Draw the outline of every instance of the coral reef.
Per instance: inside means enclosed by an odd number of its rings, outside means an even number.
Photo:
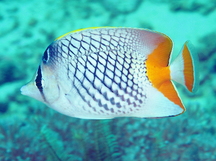
[[[78,1],[72,0],[53,1],[49,0],[40,1],[34,0],[30,1],[24,0],[17,1],[13,0],[9,1],[3,0],[0,3],[0,41],[1,47],[0,54],[1,58],[0,67],[0,161],[7,161],[16,160],[20,161],[45,160],[77,161],[102,160],[125,161],[134,160],[138,161],[159,160],[192,160],[201,161],[205,160],[212,161],[216,160],[216,141],[215,137],[216,131],[215,99],[216,95],[216,73],[215,22],[216,14],[214,0],[201,1],[192,0],[184,1],[158,0],[147,1],[135,0],[124,1],[104,0],[82,0]],[[174,53],[179,50],[185,40],[190,39],[194,44],[200,59],[200,86],[196,94],[188,93],[182,86],[176,85],[187,109],[184,114],[173,118],[154,119],[120,118],[109,120],[85,120],[68,117],[58,113],[42,104],[20,94],[19,88],[31,78],[46,47],[57,37],[71,30],[95,26],[120,26],[150,28],[169,35],[175,43]]]

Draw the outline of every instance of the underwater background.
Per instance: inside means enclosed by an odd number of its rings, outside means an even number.
[[[0,161],[108,161],[212,161],[216,160],[216,9],[216,0],[112,0],[18,0],[0,0]],[[155,30],[169,36],[174,41],[174,56],[178,53],[185,41],[190,40],[195,47],[199,56],[199,67],[200,83],[198,91],[194,94],[187,92],[185,88],[176,84],[187,110],[184,114],[176,117],[157,119],[125,118],[118,118],[110,120],[88,120],[73,118],[63,115],[47,107],[43,104],[33,99],[20,94],[20,87],[31,80],[40,62],[41,57],[47,46],[56,38],[72,30],[95,26],[114,26],[144,28]]]

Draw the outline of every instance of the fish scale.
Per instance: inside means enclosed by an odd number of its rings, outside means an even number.
[[[94,109],[94,104],[92,101],[98,102],[99,109],[100,113],[107,113],[105,114],[114,113],[121,112],[122,114],[132,112],[138,110],[141,106],[144,100],[145,93],[138,93],[138,88],[135,90],[132,88],[138,86],[134,84],[133,80],[128,80],[128,74],[132,79],[133,75],[128,70],[131,65],[131,59],[136,59],[134,56],[134,51],[128,53],[128,46],[125,50],[125,41],[127,40],[120,37],[115,36],[114,37],[115,33],[111,34],[112,36],[97,33],[97,38],[92,38],[92,34],[95,37],[96,33],[87,35],[86,36],[84,32],[81,36],[73,36],[69,35],[60,41],[55,41],[57,42],[49,47],[55,50],[51,50],[54,54],[56,47],[58,51],[56,56],[51,57],[57,58],[62,61],[63,54],[69,56],[68,61],[71,62],[76,62],[74,63],[69,63],[70,65],[68,69],[69,78],[74,78],[70,81],[72,81],[73,90],[77,90],[76,91],[85,103],[82,106],[84,110],[86,106],[91,107],[94,111],[90,112],[99,112]],[[100,93],[102,97],[96,98],[94,94],[91,90],[96,91]],[[124,46],[118,46],[118,40],[124,44]],[[110,42],[109,45],[101,43],[102,39],[104,43],[105,42]],[[81,48],[84,48],[86,52],[85,53],[81,51]],[[142,66],[144,60],[141,60],[140,63]],[[104,71],[100,71],[101,67],[103,67]],[[106,46],[106,50],[104,52],[104,46]],[[103,86],[104,90],[103,92],[101,88]],[[119,110],[117,112],[113,109]],[[129,106],[131,106],[127,112]],[[139,98],[136,96],[138,94]],[[82,90],[79,88],[82,87]],[[139,91],[143,91],[142,89]],[[112,99],[112,103],[110,102]]]
[[[130,111],[131,112],[140,108],[143,101],[142,97],[144,92],[141,89],[142,93],[138,93],[138,88],[132,95],[132,91],[134,92],[133,86],[139,86],[136,84],[134,84],[133,80],[127,80],[127,76],[132,73],[125,73],[122,71],[129,71],[123,67],[126,61],[115,61],[116,64],[111,64],[114,66],[113,71],[110,69],[111,65],[110,60],[113,60],[114,57],[120,57],[118,53],[113,52],[109,52],[109,54],[104,52],[100,52],[83,57],[77,59],[76,66],[71,65],[71,68],[76,69],[74,76],[73,85],[76,91],[80,96],[86,104],[82,107],[90,106],[94,111],[94,104],[90,101],[94,101],[98,102],[99,109],[99,113],[107,113],[105,114],[121,112],[122,114],[130,112],[126,110],[127,106],[131,106]],[[96,93],[100,93],[102,97],[97,98],[94,94]],[[99,64],[104,67],[104,71],[97,67]],[[84,92],[80,92],[79,86],[86,90]],[[84,65],[78,60],[86,60]],[[117,77],[121,82],[115,82]],[[120,54],[126,58],[125,54]],[[139,98],[135,95],[140,94]],[[128,82],[131,82],[129,87]],[[81,80],[80,75],[83,76]],[[120,75],[116,74],[120,72]],[[102,59],[105,61],[100,61]],[[117,112],[114,110],[117,109]],[[130,64],[127,65],[130,66]],[[103,86],[103,91],[102,89]],[[138,87],[141,88],[143,87]]]

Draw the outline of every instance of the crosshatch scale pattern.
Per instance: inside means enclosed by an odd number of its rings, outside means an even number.
[[[57,61],[65,67],[68,78],[71,82],[72,86],[72,93],[78,93],[84,103],[81,104],[83,110],[95,114],[115,115],[123,114],[121,115],[133,113],[139,110],[145,102],[146,93],[144,89],[147,80],[146,73],[146,67],[144,63],[146,59],[142,54],[138,53],[133,46],[135,46],[137,36],[131,32],[114,30],[110,29],[111,30],[101,30],[98,32],[93,31],[83,32],[78,34],[74,33],[58,40],[49,46],[45,53],[46,53],[46,58],[50,57],[48,61],[43,63],[48,62],[54,66]]]

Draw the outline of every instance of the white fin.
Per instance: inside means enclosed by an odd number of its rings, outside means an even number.
[[[196,91],[198,82],[198,72],[197,68],[198,64],[197,65],[198,61],[197,62],[198,57],[196,53],[194,55],[194,50],[193,52],[191,48],[193,48],[191,44],[187,42],[186,42],[183,47],[180,53],[177,57],[170,65],[171,79],[181,84],[186,87],[189,91],[193,92]]]

